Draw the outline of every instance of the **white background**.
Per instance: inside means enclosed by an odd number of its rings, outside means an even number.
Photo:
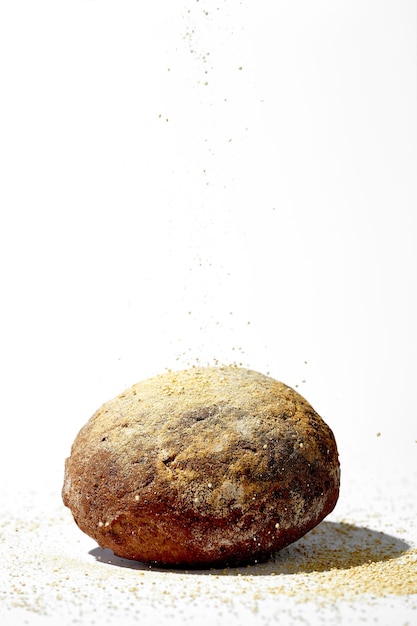
[[[3,0],[0,9],[0,219],[1,309],[0,346],[2,398],[1,471],[5,489],[24,492],[28,485],[51,484],[58,500],[64,461],[76,432],[102,403],[145,376],[198,363],[236,362],[271,375],[299,389],[333,428],[340,450],[345,499],[360,481],[365,509],[370,497],[385,496],[382,476],[416,478],[417,436],[415,396],[417,342],[416,269],[416,172],[417,158],[416,3],[410,0],[195,1]]]

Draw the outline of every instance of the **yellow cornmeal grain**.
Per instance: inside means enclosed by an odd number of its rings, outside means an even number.
[[[267,563],[241,568],[199,571],[182,571],[164,570],[117,558],[109,551],[101,551],[92,544],[89,552],[80,546],[79,558],[60,552],[63,547],[62,538],[73,532],[72,519],[57,516],[53,518],[53,523],[39,517],[32,520],[0,519],[0,528],[8,538],[13,537],[14,545],[8,548],[13,557],[2,561],[10,583],[0,588],[0,604],[12,610],[17,609],[48,616],[57,609],[57,601],[61,611],[80,611],[80,598],[86,599],[81,612],[86,616],[90,597],[98,598],[104,608],[114,614],[119,614],[123,606],[162,606],[174,610],[181,604],[181,611],[186,614],[187,608],[203,597],[222,610],[235,611],[238,604],[253,614],[259,611],[262,602],[275,599],[278,603],[282,597],[294,598],[297,603],[313,603],[322,607],[342,602],[372,601],[389,596],[413,596],[417,606],[417,548],[409,546],[406,542],[382,532],[345,522],[324,521],[299,541],[278,553]],[[54,545],[54,533],[61,537],[61,544]],[[50,528],[52,536],[45,538],[45,527]],[[36,576],[28,579],[28,571],[35,572]],[[28,546],[37,546],[36,550],[30,550]],[[56,602],[51,604],[51,592]]]

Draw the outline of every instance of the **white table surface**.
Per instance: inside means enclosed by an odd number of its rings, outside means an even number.
[[[3,1],[0,7],[0,157],[1,173],[0,254],[1,280],[0,369],[2,386],[0,456],[0,624],[6,624],[191,624],[417,624],[417,421],[415,395],[417,341],[416,324],[416,7],[413,1],[270,2],[187,0],[181,2],[49,1]],[[60,500],[64,462],[76,433],[101,404],[135,382],[154,373],[215,362],[235,362],[273,376],[298,389],[330,425],[338,441],[342,471],[341,497],[333,513],[316,529],[268,563],[232,571],[164,571],[116,558],[80,532]]]

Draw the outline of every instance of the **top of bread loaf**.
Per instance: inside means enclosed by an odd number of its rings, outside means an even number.
[[[253,500],[261,500],[271,483],[283,493],[290,490],[295,507],[297,471],[301,477],[308,466],[318,472],[320,464],[327,467],[329,484],[338,485],[338,467],[336,445],[331,431],[302,396],[284,384],[257,372],[233,366],[206,367],[170,372],[142,381],[102,406],[81,431],[73,448],[71,466],[88,466],[93,460],[97,467],[109,466],[109,480],[113,480],[113,491],[120,499],[128,494],[142,502],[152,500],[151,493],[157,491],[160,499],[174,499],[186,514],[213,515],[217,518],[228,517],[234,508],[244,512]],[[70,491],[71,472],[67,472],[64,495]],[[300,494],[299,515],[303,515],[305,501]],[[103,511],[103,524],[114,511]],[[312,505],[323,506],[319,498],[312,498]],[[74,489],[72,499],[78,498]],[[323,492],[321,481],[318,489]]]

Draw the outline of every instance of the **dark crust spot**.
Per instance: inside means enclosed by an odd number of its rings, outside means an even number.
[[[220,403],[215,405],[209,406],[201,406],[186,412],[182,415],[184,420],[188,420],[192,422],[197,422],[202,421],[208,418],[215,416],[220,413],[225,403]]]
[[[175,459],[177,455],[175,452],[168,457],[162,461],[165,466],[169,466]]]
[[[238,444],[239,449],[252,452],[255,453],[258,451],[256,446],[252,443],[249,441],[245,440],[241,440]]]

